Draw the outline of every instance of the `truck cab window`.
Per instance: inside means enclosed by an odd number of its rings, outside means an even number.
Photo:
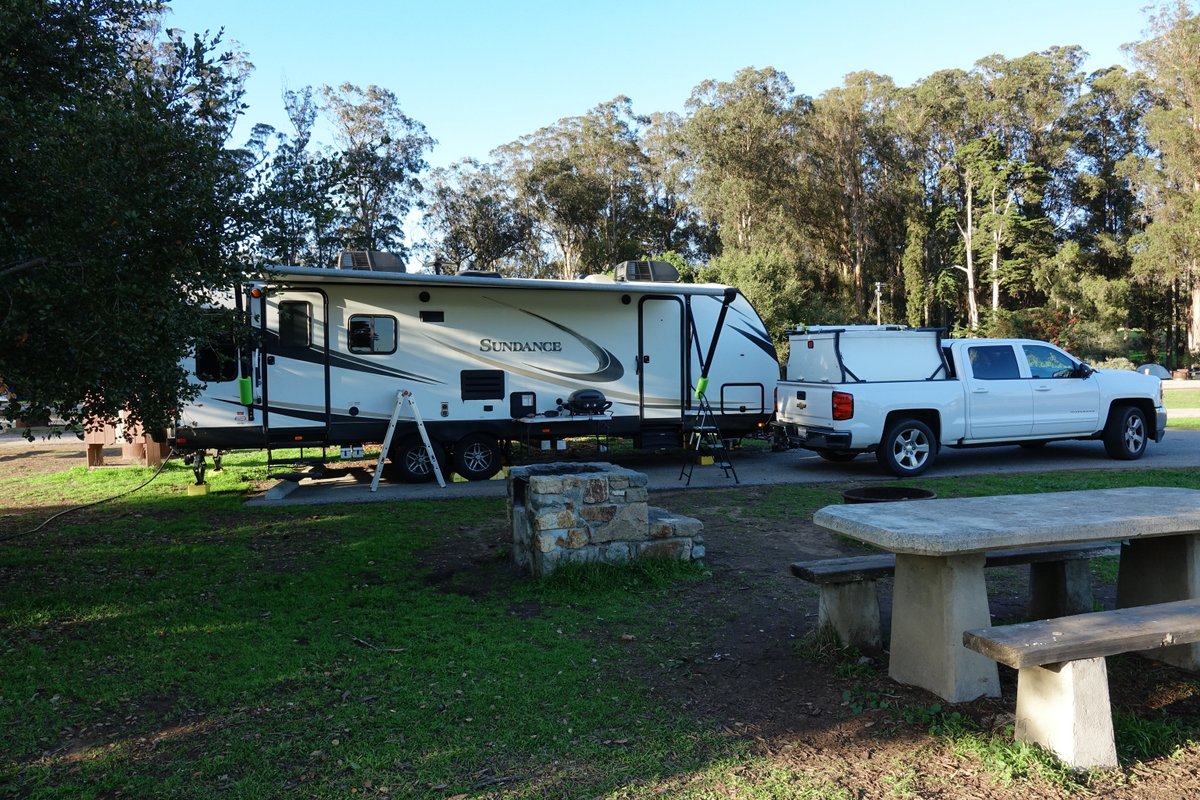
[[[978,380],[1004,380],[1019,379],[1021,376],[1013,348],[1009,345],[988,345],[969,348],[968,355],[972,370],[973,377]]]
[[[1069,378],[1075,376],[1076,364],[1066,356],[1057,350],[1042,345],[1024,345],[1023,347],[1033,378]]]
[[[347,330],[348,350],[355,353],[389,354],[395,352],[397,345],[396,320],[393,316],[377,315],[354,315],[350,317]]]
[[[287,348],[305,348],[311,345],[312,337],[312,308],[310,302],[284,301],[279,303],[279,337],[281,346]]]

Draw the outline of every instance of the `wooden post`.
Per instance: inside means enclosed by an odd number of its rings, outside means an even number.
[[[106,425],[99,427],[94,427],[85,424],[84,440],[87,447],[87,464],[89,468],[104,466],[104,448],[115,444],[115,428],[111,425]]]

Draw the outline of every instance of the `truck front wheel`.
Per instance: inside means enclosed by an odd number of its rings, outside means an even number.
[[[890,473],[901,478],[917,476],[924,472],[932,463],[936,455],[937,448],[934,436],[930,428],[921,421],[912,419],[902,419],[892,424],[886,431],[876,452],[877,460]]]
[[[1147,445],[1148,435],[1145,416],[1141,409],[1135,406],[1116,406],[1111,411],[1104,430],[1103,438],[1107,454],[1112,458],[1120,460],[1136,460],[1144,454]]]

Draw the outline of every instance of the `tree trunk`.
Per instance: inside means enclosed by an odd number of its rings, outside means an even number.
[[[1190,309],[1187,336],[1187,348],[1193,361],[1200,358],[1200,268],[1193,264],[1190,270]]]
[[[960,229],[964,240],[965,258],[965,269],[967,281],[967,305],[969,326],[973,331],[979,328],[979,312],[977,298],[976,275],[973,247],[974,221],[973,209],[974,187],[968,178],[965,192],[966,220],[965,228]]]

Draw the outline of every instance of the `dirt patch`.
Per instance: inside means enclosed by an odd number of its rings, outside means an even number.
[[[671,601],[675,606],[708,610],[704,615],[672,614],[666,607],[654,651],[674,651],[674,657],[644,662],[629,676],[647,683],[667,701],[724,727],[729,735],[750,741],[755,750],[779,763],[862,797],[987,798],[1066,797],[1064,788],[1034,775],[1007,786],[1001,768],[985,765],[986,758],[957,755],[948,737],[931,736],[931,719],[943,702],[925,690],[899,685],[886,677],[886,652],[857,658],[822,657],[812,636],[817,620],[817,588],[790,575],[792,561],[854,554],[858,546],[812,525],[807,515],[772,523],[737,510],[751,509],[766,489],[745,487],[734,510],[724,495],[711,492],[655,493],[651,502],[702,519],[712,580],[680,586]],[[1152,717],[1159,712],[1198,716],[1195,676],[1133,656],[1110,659],[1116,708]],[[1200,754],[1193,745],[1173,758],[1161,758],[1095,779],[1086,789],[1108,797],[1192,797],[1200,787]],[[1001,667],[1002,699],[984,699],[952,707],[977,731],[1007,736],[1015,701],[1016,671]],[[1028,590],[1027,567],[988,570],[989,598],[994,619],[1023,618]],[[891,580],[879,581],[885,638],[890,622]],[[1111,608],[1114,593],[1112,585],[1097,587],[1096,601]]]
[[[950,737],[930,734],[939,713],[956,715],[965,729],[1009,741],[1015,700],[1015,671],[1001,667],[1003,697],[947,707],[933,694],[893,682],[886,675],[886,653],[850,657],[817,647],[811,636],[817,623],[818,589],[790,575],[791,561],[861,553],[859,546],[812,525],[808,513],[773,521],[753,512],[770,487],[743,487],[738,490],[655,492],[651,504],[702,519],[711,579],[678,585],[658,614],[662,622],[650,636],[631,641],[625,679],[645,685],[667,705],[681,709],[726,736],[744,741],[775,765],[809,776],[814,783],[843,789],[850,797],[993,798],[1061,797],[1098,795],[1120,798],[1185,797],[1200,794],[1200,752],[1193,746],[1146,763],[1128,763],[1124,770],[1093,777],[1089,783],[1073,785],[1032,774],[1009,776],[1012,768],[986,753],[963,755]],[[518,577],[505,556],[507,526],[494,520],[481,529],[461,531],[469,543],[435,548],[422,555],[431,569],[428,581],[443,590],[466,594],[500,592]],[[1200,689],[1190,674],[1130,655],[1110,660],[1115,707],[1151,718],[1158,713],[1200,716]],[[1027,567],[988,570],[989,599],[995,619],[1022,619],[1028,594]],[[889,624],[891,581],[879,581],[885,637]],[[1102,605],[1113,606],[1113,586],[1097,586],[1096,599]],[[509,614],[537,615],[538,607],[512,607]]]

